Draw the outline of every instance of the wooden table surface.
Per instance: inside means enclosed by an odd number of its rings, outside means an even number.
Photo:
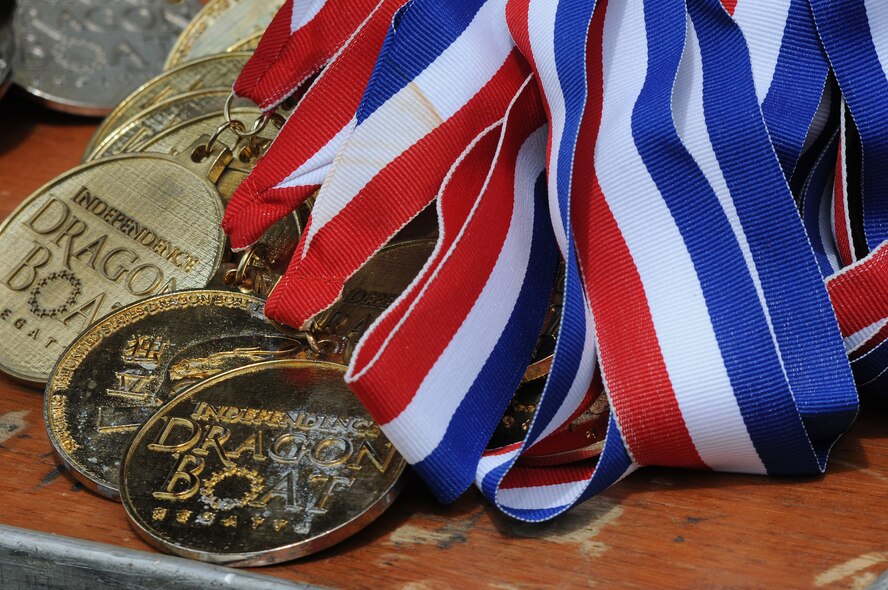
[[[474,489],[450,506],[440,506],[415,476],[392,508],[362,532],[338,546],[297,562],[253,571],[323,586],[354,588],[485,588],[498,589],[550,587],[645,588],[865,588],[888,567],[888,446],[885,439],[888,403],[866,399],[858,422],[836,448],[827,475],[802,479],[779,479],[644,468],[602,495],[551,522],[540,525],[521,524],[496,513]],[[57,469],[42,422],[42,393],[0,377],[0,523],[151,551],[128,527],[122,508],[87,491]],[[5,218],[16,205],[42,184],[77,164],[97,122],[51,113],[12,93],[0,103],[0,218]]]

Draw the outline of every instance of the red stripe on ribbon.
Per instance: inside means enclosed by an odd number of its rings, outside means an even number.
[[[536,468],[516,466],[511,468],[500,484],[499,489],[503,490],[519,488],[528,488],[575,483],[587,480],[591,477],[595,469],[595,465],[588,462],[581,462],[575,464],[542,468]]]
[[[293,326],[300,326],[314,314],[332,305],[340,294],[345,281],[384,244],[434,199],[446,172],[474,137],[501,118],[511,100],[529,73],[526,63],[514,49],[501,68],[491,79],[461,110],[407,150],[377,174],[346,206],[337,216],[316,232],[302,260],[294,256],[287,273],[272,293],[266,305],[266,313],[269,317]]]
[[[226,209],[223,227],[230,236],[232,247],[239,249],[246,247],[258,240],[271,225],[300,206],[321,184],[276,188],[280,183],[327,145],[354,117],[394,14],[405,0],[384,0],[346,49],[323,73],[300,102],[270,149],[236,191]]]
[[[505,243],[514,213],[515,168],[518,155],[527,137],[545,122],[536,86],[529,86],[518,98],[509,115],[509,124],[499,132],[487,133],[460,163],[440,198],[442,212],[447,208],[443,225],[446,246],[439,248],[438,275],[428,277],[426,290],[411,311],[406,299],[382,321],[362,345],[359,358],[374,359],[382,343],[379,338],[386,337],[387,347],[368,370],[361,373],[363,367],[357,361],[352,370],[361,377],[351,385],[378,422],[385,424],[399,415],[418,391],[428,372],[451,342],[483,291]],[[409,311],[410,315],[395,331],[390,331]],[[409,303],[416,299],[419,289],[415,289]],[[450,201],[463,201],[454,207]],[[486,185],[491,164],[493,168]]]
[[[700,468],[707,467],[700,457],[683,420],[662,355],[641,278],[602,191],[592,162],[578,162],[577,170],[589,169],[589,173],[574,174],[571,204],[578,255],[591,307],[595,315],[603,374],[610,391],[610,402],[630,451],[637,463]],[[577,154],[594,154],[601,123],[603,96],[602,46],[606,2],[602,2],[592,21],[587,47],[588,81],[588,101],[578,139]]]
[[[888,249],[883,243],[868,256],[851,266],[847,267],[827,281],[827,287],[839,324],[843,337],[847,337],[888,317],[888,297],[879,296],[888,292]]]
[[[343,45],[378,4],[380,0],[328,0],[316,15],[297,31],[291,31],[292,1],[288,2],[276,16],[253,56],[234,86],[235,93],[252,100],[265,111],[274,108],[327,62]],[[288,36],[286,43],[280,44],[286,27]],[[270,34],[267,44],[265,37]]]

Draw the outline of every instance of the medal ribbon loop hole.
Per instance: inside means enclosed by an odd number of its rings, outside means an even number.
[[[226,100],[223,109],[223,113],[225,121],[236,135],[240,138],[248,138],[256,136],[264,130],[269,122],[273,122],[279,129],[284,125],[285,119],[282,115],[275,111],[265,112],[261,113],[251,125],[248,130],[245,124],[238,120],[233,118],[231,111],[232,104],[237,95],[231,93]]]
[[[240,121],[236,120],[227,121],[220,125],[213,133],[204,145],[197,146],[192,153],[192,159],[195,163],[199,163],[207,159],[212,153],[213,149],[218,141],[221,134],[230,128],[236,135],[245,130],[244,124]]]

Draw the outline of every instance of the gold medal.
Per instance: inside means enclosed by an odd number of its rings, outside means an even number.
[[[222,204],[214,184],[231,155],[224,149],[196,164],[189,153],[179,158],[156,154],[118,157],[81,166],[43,186],[12,212],[0,227],[0,338],[5,343],[0,354],[0,370],[33,385],[45,383],[58,356],[87,325],[114,309],[150,295],[206,285],[219,266],[225,250],[225,239],[221,230]]]
[[[179,153],[188,148],[201,137],[213,134],[218,129],[225,124],[225,117],[222,110],[195,117],[158,133],[135,146],[125,148],[128,153],[148,152],[169,153]],[[253,169],[259,157],[271,143],[280,130],[280,125],[272,123],[266,125],[253,136],[240,139],[231,146],[234,157],[220,177],[216,184],[223,201],[227,203],[240,184]],[[246,121],[254,121],[262,114],[257,108],[231,108],[230,115],[233,120]]]
[[[251,52],[256,50],[264,32],[264,31],[240,41],[229,47],[228,47],[226,51],[233,52],[242,52],[247,51]]]
[[[345,367],[337,363],[291,359],[261,363],[226,372],[195,385],[164,406],[137,432],[125,456],[121,476],[121,498],[133,528],[148,542],[161,550],[194,559],[229,565],[254,566],[281,562],[313,553],[337,543],[367,525],[392,503],[400,489],[400,478],[406,463],[343,381]]]
[[[57,455],[74,476],[89,488],[107,497],[116,498],[121,457],[129,440],[140,425],[173,395],[166,385],[194,376],[186,370],[189,359],[179,353],[204,341],[210,344],[194,351],[199,359],[210,359],[216,354],[242,355],[243,360],[255,362],[263,358],[262,353],[291,347],[296,344],[263,316],[263,300],[238,292],[195,290],[155,296],[124,307],[107,316],[79,336],[60,358],[47,385],[44,412],[49,438]],[[241,338],[236,347],[240,352],[229,349],[223,338]],[[277,348],[269,343],[273,337],[282,338]],[[171,380],[167,371],[171,364],[177,368]],[[204,369],[212,360],[204,360]]]
[[[248,52],[238,52],[205,57],[165,72],[146,83],[117,106],[96,130],[85,151],[87,155],[91,153],[112,133],[119,127],[142,112],[170,99],[186,94],[202,90],[215,90],[226,91],[230,89],[244,65],[252,54]]]
[[[211,89],[193,92],[171,98],[154,106],[119,126],[109,134],[89,152],[85,154],[84,161],[91,161],[101,158],[139,150],[140,145],[161,133],[201,115],[221,113],[230,93],[230,89]]]
[[[119,461],[133,432],[161,405],[186,386],[229,369],[275,358],[311,353],[308,335],[286,333],[262,316],[263,301],[249,294],[218,291],[193,291],[167,294],[140,301],[103,318],[75,340],[57,363],[46,389],[45,415],[50,441],[63,464],[89,488],[109,498],[117,497]],[[414,241],[386,247],[349,282],[344,299],[332,308],[310,341],[324,349],[325,359],[345,362],[354,344],[378,313],[410,283],[434,245],[428,241]],[[261,255],[252,255],[242,267],[262,268],[268,274],[282,273],[295,244],[293,218],[288,218],[274,226],[260,241]],[[255,289],[260,284],[252,272],[241,269],[234,281],[238,286]],[[136,346],[150,350],[143,354],[134,352]]]
[[[185,29],[170,52],[165,65],[166,70],[186,62],[204,56],[220,53],[230,48],[244,49],[239,43],[261,36],[279,9],[284,4],[284,0],[210,0]]]

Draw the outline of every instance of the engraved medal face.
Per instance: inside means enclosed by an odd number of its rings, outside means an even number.
[[[201,7],[199,0],[179,0],[171,2],[152,0],[118,0],[111,2],[100,0],[19,0],[15,23],[17,42],[22,51],[20,63],[15,74],[15,82],[53,108],[77,114],[90,115],[105,115],[136,88],[160,72],[169,49]]]
[[[222,111],[218,110],[212,113],[197,116],[158,133],[152,136],[145,134],[146,138],[135,145],[123,146],[126,153],[149,152],[178,154],[190,147],[202,137],[209,136],[225,121]],[[231,133],[224,133],[219,141],[232,147],[234,158],[229,164],[216,184],[223,201],[227,202],[241,183],[252,170],[258,158],[277,135],[280,129],[275,125],[270,123],[252,139],[238,141]],[[241,107],[230,110],[233,118],[244,122],[248,125],[262,114],[258,109]],[[109,151],[115,151],[120,144],[108,147]],[[137,121],[133,125],[138,126],[143,125]]]
[[[436,243],[432,240],[413,240],[390,244],[373,256],[370,261],[346,282],[340,300],[315,318],[318,327],[329,334],[343,338],[354,336],[360,337],[388,306],[392,304],[409,285],[432,252]],[[347,361],[352,350],[343,350]],[[355,344],[358,338],[354,338],[349,344]]]
[[[218,368],[276,358],[274,351],[295,347],[295,343],[263,317],[263,300],[236,292],[198,290],[166,294],[139,301],[107,316],[78,337],[60,358],[47,385],[45,400],[45,418],[50,441],[63,463],[89,488],[111,498],[117,497],[120,462],[127,444],[139,426],[179,389],[182,382],[218,372]]]
[[[230,94],[230,89],[213,89],[194,92],[174,97],[140,113],[114,130],[90,152],[85,155],[85,162],[129,152],[138,152],[142,144],[159,134],[199,116],[211,114],[222,113],[226,99]]]
[[[239,73],[251,55],[248,51],[211,56],[188,63],[160,75],[145,84],[119,104],[97,129],[85,151],[87,156],[112,133],[119,127],[142,112],[172,98],[185,94],[208,89],[230,90]],[[213,133],[211,128],[207,133]]]
[[[263,33],[279,9],[284,4],[284,0],[210,0],[183,32],[170,52],[164,68],[169,69],[185,62],[201,57],[219,53],[232,49],[241,51],[246,48],[255,49],[252,40]]]
[[[123,156],[82,166],[48,183],[15,209],[0,227],[0,342],[0,370],[34,385],[45,383],[59,355],[90,323],[114,309],[153,294],[206,286],[219,265],[226,245],[220,226],[223,206],[215,187],[183,164],[165,155]]]
[[[256,566],[289,560],[324,549],[363,528],[394,501],[405,462],[343,381],[344,365],[293,359],[267,362],[236,369],[201,382],[161,408],[138,432],[125,456],[121,479],[121,497],[132,525],[145,540],[164,551],[213,563]]]

